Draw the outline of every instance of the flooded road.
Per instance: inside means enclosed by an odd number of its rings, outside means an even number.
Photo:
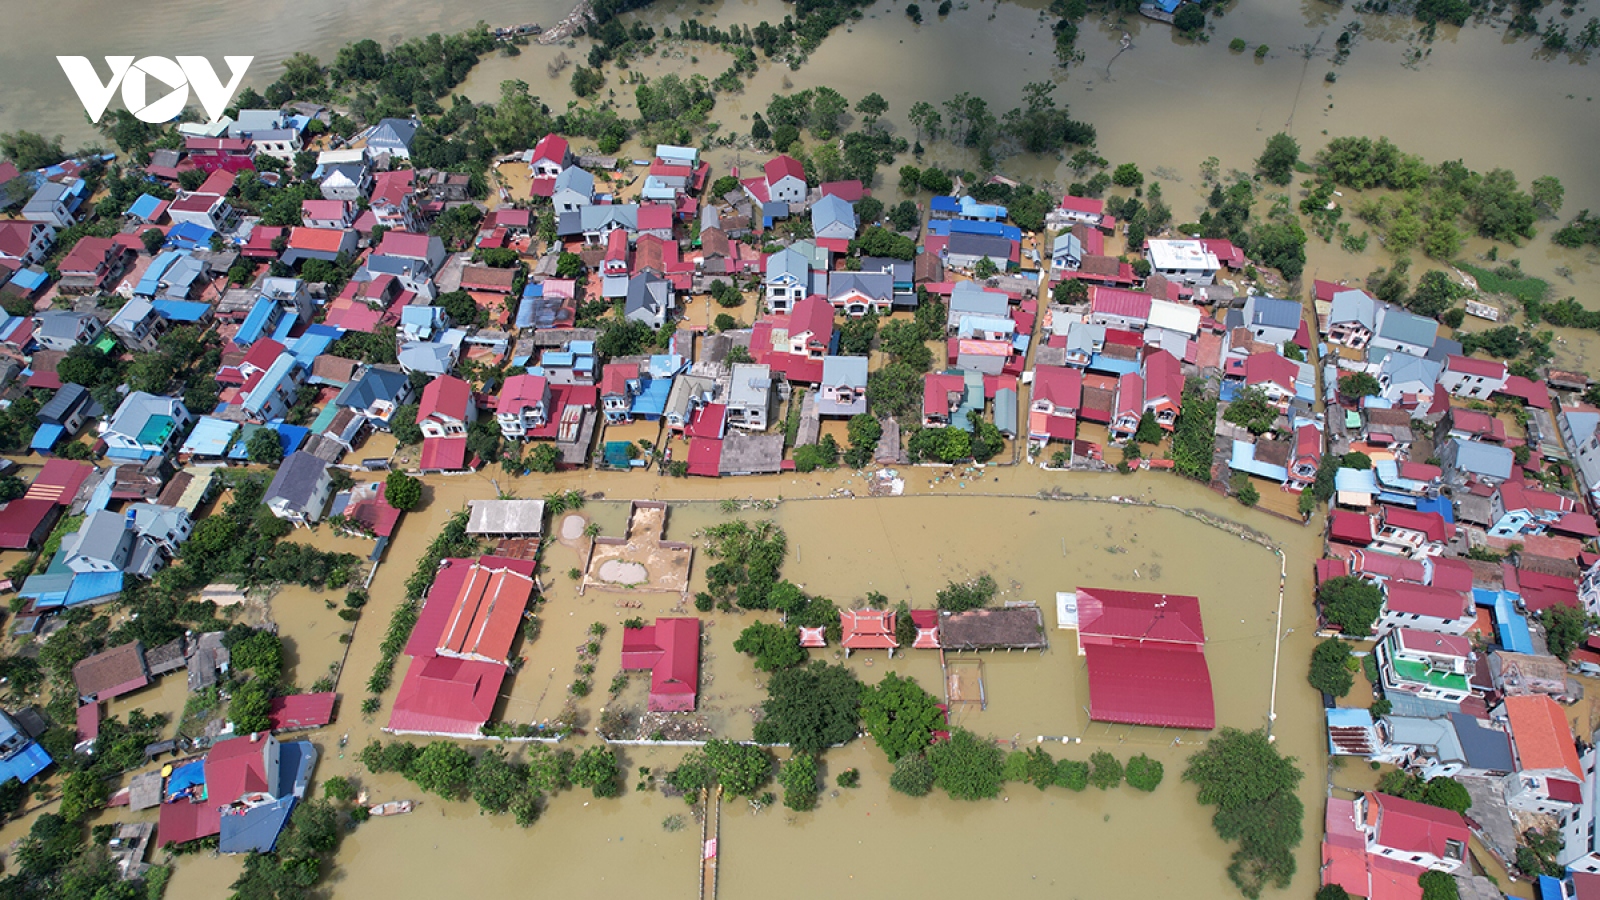
[[[946,895],[999,888],[1024,895],[1102,897],[1124,889],[1169,891],[1180,884],[1202,897],[1236,896],[1224,872],[1228,854],[1178,775],[1199,735],[1088,724],[1083,667],[1067,632],[1054,629],[1053,593],[1083,584],[1194,593],[1202,597],[1219,723],[1247,728],[1265,725],[1271,677],[1278,562],[1273,552],[1173,512],[1029,496],[1054,485],[1099,494],[1146,495],[1163,503],[1208,509],[1272,534],[1294,561],[1314,556],[1317,534],[1238,507],[1200,487],[1165,476],[1071,476],[993,467],[983,481],[948,479],[928,491],[934,469],[907,469],[909,497],[797,500],[863,484],[848,474],[711,482],[662,479],[652,474],[431,479],[428,505],[408,515],[373,585],[373,599],[355,633],[338,725],[314,736],[327,752],[316,775],[351,774],[378,799],[417,796],[400,777],[366,775],[353,751],[380,734],[383,715],[368,722],[357,711],[382,633],[414,560],[452,510],[501,488],[529,498],[570,486],[606,492],[582,510],[608,534],[620,534],[630,496],[682,501],[735,492],[790,498],[775,510],[739,513],[784,527],[791,547],[784,575],[845,607],[872,589],[923,607],[946,581],[987,570],[1002,584],[1003,600],[1028,599],[1046,606],[1049,652],[983,656],[988,708],[956,712],[960,725],[1025,747],[1040,734],[1083,738],[1082,745],[1047,745],[1056,756],[1082,759],[1101,747],[1124,758],[1143,751],[1167,764],[1167,780],[1154,794],[1038,791],[1014,784],[1005,802],[957,803],[937,794],[917,801],[887,792],[888,763],[867,741],[825,755],[828,790],[814,814],[726,806],[721,842],[723,896],[809,897],[828,892]],[[365,824],[343,845],[331,884],[333,897],[423,897],[460,888],[460,859],[475,867],[475,887],[499,894],[525,889],[530,876],[552,894],[686,896],[697,885],[698,831],[666,832],[663,819],[687,811],[681,801],[632,792],[615,801],[593,801],[585,792],[559,795],[532,829],[478,814],[475,805],[427,799],[419,814]],[[575,591],[566,569],[580,564],[580,548],[556,544],[546,549],[544,627],[538,640],[515,649],[528,663],[505,689],[500,715],[520,722],[558,712],[577,648],[592,621],[608,623],[593,693],[580,704],[580,722],[593,723],[617,667],[620,621],[673,612],[677,596]],[[1302,674],[1312,626],[1308,567],[1292,564],[1282,626],[1296,629],[1284,643],[1276,734],[1308,772],[1303,794],[1311,817],[1320,812],[1324,762],[1318,705]],[[720,733],[747,738],[763,689],[748,660],[731,650],[738,631],[762,614],[712,613],[708,620],[701,711]],[[916,651],[908,655],[856,654],[848,662],[869,683],[898,670],[938,694],[942,680],[936,656]],[[215,896],[237,875],[239,860],[189,857],[172,882],[178,896]],[[729,517],[712,501],[673,505],[666,537],[678,541]],[[628,769],[672,767],[682,749],[629,747],[621,751]],[[862,769],[862,788],[837,792],[831,779],[849,766]],[[1300,847],[1301,888],[1315,875],[1315,838]],[[1161,866],[1140,865],[1152,839],[1164,848]],[[619,702],[639,706],[644,694],[636,678]],[[703,560],[696,559],[691,590],[704,587]],[[1021,498],[962,496],[963,491],[1021,494]],[[342,760],[336,742],[347,731],[351,741]]]

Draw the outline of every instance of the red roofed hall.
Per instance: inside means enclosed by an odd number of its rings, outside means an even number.
[[[272,698],[268,713],[271,730],[275,732],[319,728],[332,722],[338,695],[334,692],[293,695]]]
[[[852,610],[841,611],[841,645],[848,650],[893,650],[900,645],[895,636],[895,612],[887,610]]]
[[[624,670],[650,669],[651,685],[647,707],[652,712],[692,711],[696,708],[700,662],[700,619],[691,617],[658,617],[653,625],[637,628],[625,628],[623,633],[622,666]]]
[[[476,561],[468,570],[436,647],[437,655],[489,662],[503,662],[507,659],[534,587],[533,579],[527,574],[505,567],[492,568]]]
[[[1204,630],[1197,597],[1080,587],[1075,594],[1079,653],[1087,658],[1091,720],[1151,726],[1208,729],[1215,727],[1215,709],[1209,670],[1204,654]]]
[[[386,730],[395,733],[412,733],[444,736],[477,737],[490,717],[507,669],[502,664],[427,655],[413,660],[399,691]]]

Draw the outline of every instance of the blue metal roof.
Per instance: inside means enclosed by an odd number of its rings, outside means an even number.
[[[268,328],[274,325],[280,308],[276,301],[263,297],[258,299],[244,320],[234,338],[234,343],[242,347],[253,343],[262,337]]]
[[[1432,512],[1440,514],[1448,524],[1454,524],[1453,505],[1449,499],[1442,497],[1418,499],[1415,507],[1422,512]]]
[[[299,449],[311,433],[309,428],[283,423],[274,426],[278,434],[283,453],[285,457]],[[333,408],[332,403],[328,407]]]
[[[646,418],[658,418],[663,414],[671,388],[673,379],[670,377],[646,379],[641,390],[635,397],[631,407],[631,414]]]
[[[1481,588],[1472,588],[1475,605],[1492,607],[1499,642],[1504,649],[1514,652],[1530,654],[1534,652],[1527,619],[1517,608],[1518,594],[1506,591],[1494,591]]]
[[[122,572],[98,572],[78,573],[66,593],[64,602],[67,607],[104,600],[120,595],[123,588],[124,576]]]
[[[167,243],[178,247],[193,248],[208,246],[212,237],[217,232],[193,222],[183,222],[172,227],[167,233]]]
[[[1244,472],[1275,480],[1281,483],[1288,479],[1288,472],[1285,467],[1272,464],[1255,458],[1255,444],[1235,439],[1229,464],[1231,471]]]
[[[937,212],[943,212],[956,213],[960,208],[960,203],[956,198],[945,195],[937,195],[932,198],[930,204],[930,210]]]
[[[210,308],[209,304],[202,302],[166,300],[153,300],[150,305],[161,315],[174,322],[196,322],[203,318]]]
[[[226,452],[229,444],[240,428],[240,424],[204,415],[198,421],[180,449],[180,452],[203,457],[221,458]]]
[[[1134,360],[1124,360],[1106,357],[1101,354],[1094,354],[1087,367],[1090,371],[1117,375],[1132,374],[1140,373],[1141,369],[1139,362]]]
[[[1376,477],[1372,470],[1362,470],[1346,468],[1339,468],[1335,474],[1336,491],[1375,494],[1379,492],[1379,488]]]
[[[341,336],[339,330],[322,325],[313,325],[305,333],[291,342],[287,349],[301,364],[309,367],[314,359],[322,354]]]
[[[0,760],[0,783],[8,782],[14,778],[25,784],[52,764],[53,760],[39,744],[30,742],[25,749],[17,753],[8,759]]]
[[[150,219],[162,203],[161,199],[149,194],[142,194],[129,207],[126,214],[146,220]]]
[[[40,269],[27,268],[18,271],[10,278],[10,283],[31,292],[43,287],[48,281],[48,274]]]
[[[260,415],[266,404],[280,388],[285,380],[290,378],[298,363],[294,356],[283,352],[268,367],[241,406],[245,412],[254,415]]]
[[[66,432],[63,426],[56,424],[42,424],[36,431],[30,443],[30,449],[35,451],[46,452],[50,451]]]
[[[298,319],[293,316],[285,315],[278,322],[271,337],[275,340],[286,345],[290,343],[289,338],[292,331],[298,323]]]

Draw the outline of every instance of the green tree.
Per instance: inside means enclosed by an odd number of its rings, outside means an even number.
[[[1224,413],[1224,420],[1245,428],[1255,435],[1261,435],[1271,430],[1280,413],[1276,406],[1261,388],[1252,386],[1241,390],[1230,403]]]
[[[1422,900],[1459,900],[1459,888],[1455,879],[1452,875],[1439,871],[1430,870],[1423,873],[1418,877],[1418,882],[1422,889]]]
[[[1194,35],[1203,31],[1206,23],[1206,16],[1203,8],[1195,4],[1185,4],[1179,7],[1173,18],[1173,27],[1185,35]]]
[[[954,798],[965,800],[987,799],[998,795],[1003,783],[1004,752],[992,742],[980,738],[965,729],[958,728],[952,731],[951,739],[932,745],[926,753],[934,775],[934,783]]]
[[[1590,633],[1600,627],[1600,620],[1575,607],[1558,603],[1548,607],[1539,614],[1539,618],[1547,633],[1547,641],[1550,652],[1565,662],[1573,650],[1587,638]]]
[[[1064,759],[1057,763],[1054,781],[1055,785],[1077,792],[1085,790],[1089,782],[1090,767],[1088,763],[1081,761]]]
[[[253,680],[236,690],[229,704],[228,711],[229,718],[237,734],[249,734],[269,730],[271,726],[270,711],[271,698],[268,687],[259,680]]]
[[[147,253],[155,254],[165,245],[166,236],[160,229],[150,228],[140,233],[140,240]]]
[[[1320,888],[1316,894],[1314,900],[1350,900],[1350,895],[1346,892],[1344,888],[1337,884],[1329,884]]]
[[[1227,873],[1245,896],[1256,899],[1266,887],[1287,888],[1297,868],[1293,850],[1302,840],[1304,807],[1294,791],[1303,776],[1292,757],[1281,756],[1262,730],[1247,732],[1225,727],[1189,760],[1182,779],[1197,786],[1199,803],[1216,807],[1212,825],[1223,840],[1239,842]]]
[[[1383,597],[1381,590],[1376,586],[1356,576],[1340,576],[1324,582],[1318,589],[1318,599],[1323,608],[1323,617],[1332,625],[1338,626],[1343,633],[1357,637],[1367,636],[1381,609]]]
[[[528,456],[525,461],[529,469],[536,472],[545,473],[555,472],[560,464],[561,457],[560,452],[555,445],[547,442],[540,442],[534,444]]]
[[[1127,783],[1135,789],[1146,792],[1151,792],[1162,782],[1164,774],[1164,765],[1142,753],[1130,758],[1127,764],[1125,775]]]
[[[952,612],[961,612],[986,606],[994,599],[998,592],[998,586],[993,577],[987,574],[983,574],[964,582],[952,581],[936,593],[936,604],[939,609]]]
[[[920,223],[920,215],[912,201],[902,201],[890,209],[889,220],[893,229],[898,232],[910,232],[917,228]]]
[[[915,679],[890,672],[879,683],[863,688],[861,700],[861,715],[864,729],[892,763],[906,756],[921,753],[931,741],[933,731],[941,727],[944,719],[936,698],[920,686]]]
[[[1074,305],[1088,301],[1088,288],[1087,284],[1075,278],[1068,278],[1056,284],[1052,289],[1052,302],[1059,305]]]
[[[1339,391],[1341,395],[1351,399],[1358,399],[1369,396],[1376,396],[1382,393],[1382,386],[1375,377],[1365,372],[1357,372],[1344,375],[1339,380]]]
[[[575,253],[563,251],[559,256],[557,262],[557,277],[567,279],[573,279],[581,277],[586,269],[581,256]]]
[[[783,789],[783,803],[787,808],[797,811],[807,811],[815,808],[817,804],[818,786],[818,771],[815,756],[809,753],[799,752],[784,762],[780,769],[779,782]]]
[[[1329,638],[1318,644],[1312,655],[1308,679],[1314,688],[1335,697],[1344,697],[1353,686],[1354,676],[1351,665],[1353,658],[1347,645],[1339,639]]]
[[[407,768],[404,775],[421,789],[447,799],[459,799],[466,795],[471,783],[475,761],[467,749],[455,743],[440,740],[432,742],[422,748]]]
[[[1282,131],[1268,138],[1263,154],[1256,161],[1257,171],[1269,182],[1279,185],[1289,185],[1293,179],[1295,168],[1299,161],[1300,148],[1297,141]]]
[[[469,786],[469,793],[482,810],[491,814],[500,814],[508,811],[516,796],[526,790],[527,776],[522,766],[510,762],[502,751],[497,748],[487,751],[478,758],[472,770]]]
[[[422,484],[420,480],[399,470],[392,470],[386,477],[383,496],[389,505],[400,511],[414,510],[422,500]]]
[[[417,404],[407,404],[398,407],[392,415],[390,421],[390,429],[397,443],[402,446],[407,446],[420,444],[423,438],[422,432],[416,421],[418,409]]]
[[[1143,184],[1144,178],[1136,163],[1129,162],[1119,165],[1112,174],[1112,183],[1121,187],[1135,187]]]
[[[348,802],[353,800],[358,796],[358,791],[350,779],[342,775],[336,775],[324,780],[324,797],[329,800],[341,802]]]
[[[1124,778],[1124,767],[1111,753],[1104,751],[1097,751],[1091,754],[1090,761],[1091,770],[1088,783],[1097,788],[1103,790],[1119,786]]]
[[[529,789],[538,793],[551,794],[569,788],[571,784],[571,772],[575,758],[573,751],[566,748],[554,748],[544,744],[536,744],[529,748],[527,756],[527,776]]]
[[[909,796],[918,797],[927,795],[934,785],[935,775],[932,766],[927,757],[921,754],[913,754],[900,758],[895,764],[889,781],[891,789]]]
[[[978,259],[973,268],[973,274],[976,279],[982,280],[990,278],[997,274],[998,269],[995,263],[987,256],[983,256]]]
[[[251,463],[265,465],[276,465],[283,460],[283,451],[279,436],[275,428],[263,427],[252,432],[246,443],[246,451]]]
[[[1543,176],[1534,179],[1531,184],[1530,192],[1533,199],[1549,216],[1554,216],[1559,213],[1564,199],[1564,188],[1559,180],[1552,176]]]
[[[767,697],[763,704],[763,718],[755,727],[755,739],[762,743],[786,743],[800,751],[818,753],[831,745],[846,743],[855,737],[859,723],[861,686],[853,672],[843,666],[814,662],[804,667],[779,670],[769,680]]]
[[[76,770],[68,773],[62,782],[59,815],[69,823],[76,825],[83,823],[96,810],[104,806],[109,796],[109,788],[104,780],[87,770]]]
[[[583,787],[588,787],[596,798],[613,798],[621,795],[621,772],[616,756],[608,747],[597,745],[588,748],[578,757],[571,770],[571,779],[573,783]]]
[[[807,661],[808,655],[800,646],[796,628],[756,621],[745,628],[733,645],[735,650],[753,657],[756,668],[762,671],[771,672],[799,665]]]
[[[22,130],[0,134],[0,157],[11,160],[18,169],[25,171],[50,166],[66,158],[61,136],[49,138],[41,134]]]
[[[1134,440],[1139,443],[1152,445],[1159,444],[1163,438],[1163,432],[1152,410],[1146,410],[1142,415],[1139,421]]]
[[[282,639],[275,633],[262,629],[250,630],[245,628],[238,640],[229,644],[231,666],[236,670],[247,670],[253,672],[258,681],[274,685],[279,679],[284,668]]]

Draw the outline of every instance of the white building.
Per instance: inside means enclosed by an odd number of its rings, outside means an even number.
[[[1211,285],[1220,266],[1217,256],[1197,240],[1148,240],[1146,247],[1146,254],[1153,272],[1163,275],[1169,280],[1198,285]]]

